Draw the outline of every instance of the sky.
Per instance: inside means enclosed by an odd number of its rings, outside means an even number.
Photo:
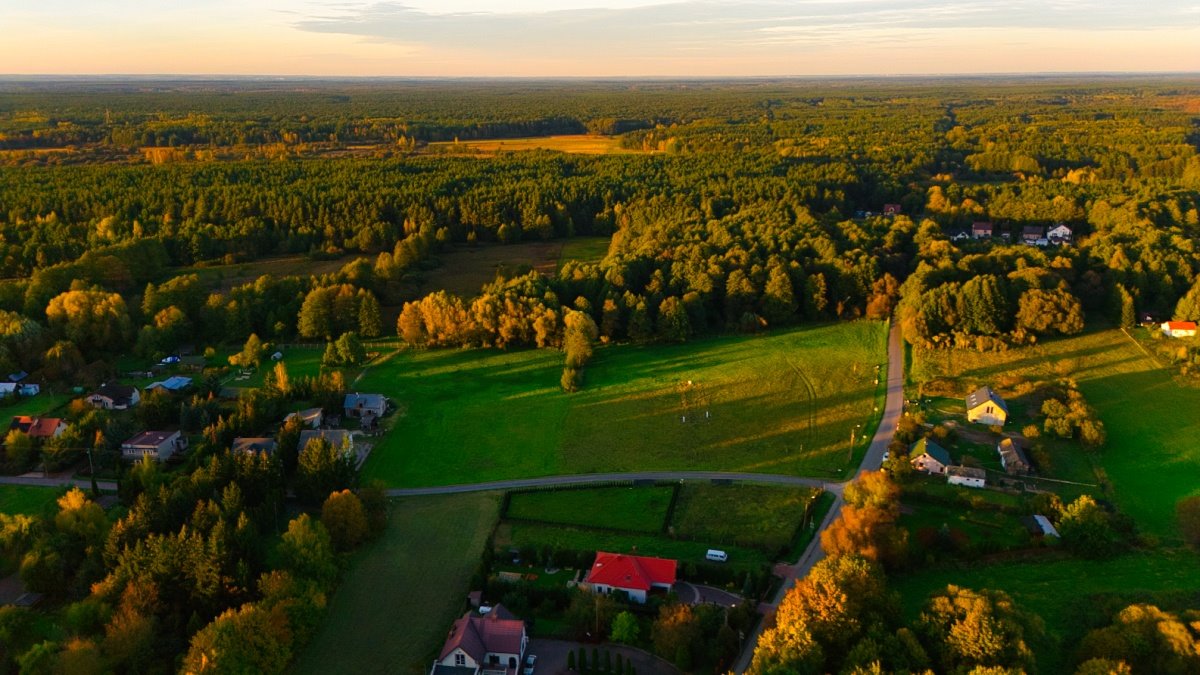
[[[399,0],[393,1],[231,0],[0,0],[0,74],[132,74],[481,77],[680,77],[889,75],[1049,72],[1200,72],[1200,0],[509,0]]]

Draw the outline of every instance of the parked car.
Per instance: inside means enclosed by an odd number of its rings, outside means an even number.
[[[525,664],[521,675],[533,675],[537,660],[537,656],[533,654],[526,655]]]

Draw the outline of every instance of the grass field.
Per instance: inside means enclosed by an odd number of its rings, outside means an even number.
[[[43,510],[56,501],[64,491],[58,488],[37,487],[10,485],[0,485],[0,513],[12,515],[20,514],[31,515],[41,514]]]
[[[559,268],[566,262],[573,260],[583,262],[599,262],[607,255],[611,240],[607,237],[576,237],[564,241],[561,250],[559,260]]]
[[[332,599],[325,623],[299,659],[293,672],[304,674],[347,673],[409,673],[416,675],[426,672],[451,623],[464,607],[468,585],[498,515],[500,497],[494,493],[398,499],[393,502],[388,527],[381,539],[356,556]]]
[[[284,357],[282,361],[286,366],[289,378],[312,377],[320,375],[321,371],[321,361],[324,354],[324,348],[283,348]],[[257,370],[245,380],[231,379],[227,384],[232,387],[246,388],[261,387],[267,374],[272,371],[276,363],[266,358]],[[228,363],[228,356],[241,350],[236,348],[231,348],[228,354],[221,354],[222,358],[215,361],[218,363]],[[351,369],[346,372],[348,383],[357,373],[357,369]]]
[[[231,288],[253,282],[263,275],[270,275],[274,277],[319,275],[336,272],[355,256],[346,256],[330,260],[313,260],[305,256],[286,256],[260,259],[255,261],[225,265],[201,266],[193,266],[173,268],[169,276],[173,277],[195,274],[212,289],[227,291]]]
[[[371,368],[355,388],[389,395],[401,408],[393,427],[372,453],[364,475],[397,486],[423,486],[569,473],[663,469],[714,469],[841,477],[853,460],[849,434],[857,423],[868,427],[876,406],[875,365],[885,362],[885,324],[864,321],[743,336],[709,338],[682,345],[614,346],[598,348],[581,393],[563,394],[558,386],[563,356],[549,349],[514,352],[445,350],[403,352]]]
[[[452,247],[449,251],[437,254],[439,266],[422,274],[418,289],[422,293],[444,290],[466,297],[478,295],[482,286],[495,281],[498,272],[504,269],[514,269],[527,266],[544,274],[553,275],[558,269],[564,248],[573,240],[538,241],[504,245],[497,244],[463,245]]]
[[[786,548],[792,539],[810,500],[816,493],[808,489],[753,485],[720,486],[708,484],[687,484],[681,492],[675,511],[672,525],[676,534],[719,548],[726,545],[759,546],[771,551]]]
[[[1171,538],[1176,537],[1174,506],[1179,498],[1200,492],[1200,422],[1200,388],[1185,386],[1143,352],[1140,347],[1119,330],[1102,330],[1011,351],[985,354],[959,351],[928,352],[914,349],[911,380],[918,381],[957,375],[966,386],[1015,377],[1052,380],[1067,376],[1075,378],[1088,401],[1097,409],[1108,431],[1108,444],[1097,457],[1113,487],[1113,497],[1120,507],[1134,518],[1143,531]]]
[[[617,527],[631,531],[656,533],[662,530],[673,491],[672,487],[603,487],[603,488],[515,493],[511,497],[506,517],[588,527]]]
[[[1095,595],[1120,595],[1132,602],[1150,599],[1157,593],[1200,592],[1200,561],[1195,554],[1181,549],[1130,554],[1106,562],[1065,558],[1010,562],[961,570],[938,568],[893,579],[890,585],[901,593],[906,617],[914,620],[929,594],[952,584],[966,587],[999,589],[1008,592],[1021,607],[1042,616],[1051,640],[1063,644],[1072,644],[1086,629],[1086,621],[1096,610]],[[1055,649],[1039,649],[1039,673],[1069,672],[1066,661],[1071,657]]]
[[[68,393],[52,394],[44,392],[36,396],[30,397],[24,397],[18,400],[10,402],[6,399],[4,404],[0,405],[0,418],[6,426],[10,417],[22,415],[34,416],[65,413],[62,409],[72,399],[73,395]]]
[[[455,142],[435,142],[428,145],[430,151],[446,153],[464,153],[488,156],[500,153],[539,150],[547,150],[575,154],[597,155],[612,154],[645,154],[639,150],[621,148],[619,137],[579,134],[542,137],[474,140]]]

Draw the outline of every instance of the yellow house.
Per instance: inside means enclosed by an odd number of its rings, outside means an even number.
[[[989,425],[1002,425],[1006,423],[1009,411],[1004,400],[989,387],[984,386],[967,396],[966,403],[968,421]]]

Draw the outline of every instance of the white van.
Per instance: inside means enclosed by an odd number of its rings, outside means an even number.
[[[728,556],[725,551],[713,549],[709,549],[706,554],[706,560],[717,562],[727,562]]]

